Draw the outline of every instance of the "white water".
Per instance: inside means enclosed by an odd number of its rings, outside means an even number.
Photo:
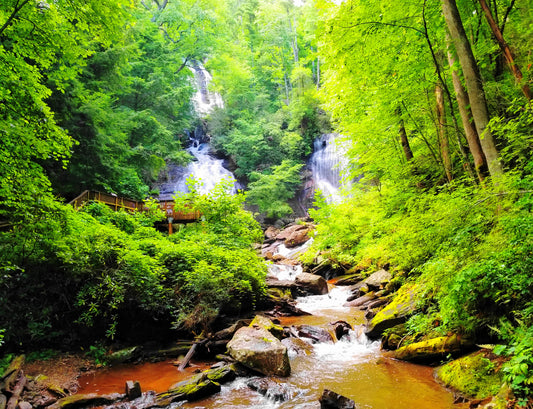
[[[296,300],[296,306],[304,311],[317,315],[318,315],[325,310],[334,310],[340,313],[349,310],[349,307],[345,307],[343,306],[347,299],[351,294],[350,288],[345,286],[341,287],[335,287],[330,290],[328,294],[320,295],[315,295],[303,297],[298,297]]]
[[[349,163],[346,154],[346,147],[340,140],[340,135],[332,133],[330,134],[324,134],[315,140],[314,145],[314,151],[309,161],[308,165],[313,175],[313,182],[315,191],[319,189],[328,203],[337,203],[342,200],[341,189],[347,185],[344,181],[348,175]]]
[[[160,193],[159,200],[172,200],[172,196],[177,192],[188,193],[187,180],[192,179],[198,182],[198,191],[203,194],[207,194],[213,190],[216,185],[225,179],[230,181],[229,193],[235,194],[237,190],[236,181],[234,175],[222,165],[224,161],[213,156],[209,144],[205,142],[210,138],[198,131],[200,135],[190,138],[190,147],[186,150],[193,156],[194,160],[184,167],[169,164],[167,181],[159,186]],[[221,94],[209,91],[209,84],[212,78],[210,74],[200,62],[194,62],[191,69],[194,73],[196,92],[193,97],[193,105],[198,116],[202,118],[212,112],[215,108],[224,106]]]
[[[299,246],[291,248],[287,248],[284,244],[279,245],[276,249],[275,254],[279,254],[286,258],[292,259],[296,259],[308,249],[312,244],[315,239],[311,238],[306,242]]]
[[[213,111],[215,107],[224,108],[224,103],[220,94],[213,92],[209,89],[209,85],[212,79],[211,75],[200,62],[194,61],[191,70],[193,71],[195,79],[195,84],[196,92],[193,97],[193,103],[196,113],[201,117],[205,117]]]
[[[302,274],[303,270],[301,265],[291,266],[293,265],[275,264],[270,264],[268,267],[268,275],[276,278],[281,281],[294,281],[297,275]]]

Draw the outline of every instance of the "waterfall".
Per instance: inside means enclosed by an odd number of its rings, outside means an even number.
[[[320,190],[328,203],[336,203],[341,201],[340,189],[346,185],[343,182],[348,170],[348,160],[345,154],[347,149],[342,144],[338,134],[331,133],[329,134],[324,134],[315,140],[314,145],[314,151],[308,162],[308,167],[312,173],[312,187],[316,190]]]
[[[204,125],[200,124],[194,131],[189,133],[189,146],[186,151],[192,155],[193,159],[186,167],[170,164],[167,168],[167,180],[156,185],[160,192],[158,200],[172,200],[172,196],[177,192],[188,192],[187,179],[192,178],[200,183],[199,192],[206,195],[223,179],[228,179],[234,182],[230,193],[235,194],[239,187],[232,172],[224,167],[224,160],[215,157],[212,153],[209,143],[210,137],[205,133]],[[209,90],[209,84],[212,78],[210,74],[200,62],[194,60],[190,68],[194,74],[196,92],[192,99],[195,111],[199,118],[204,118],[216,108],[223,108],[224,104],[221,95]]]
[[[209,84],[212,79],[211,75],[200,62],[193,60],[191,69],[193,72],[195,79],[195,84],[196,92],[192,99],[195,110],[199,117],[204,117],[213,111],[214,107],[223,108],[224,104],[221,95],[215,92],[209,91]]]

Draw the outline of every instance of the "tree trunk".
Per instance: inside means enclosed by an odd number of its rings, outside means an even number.
[[[446,129],[446,115],[445,110],[443,90],[440,84],[435,85],[436,108],[437,120],[439,139],[439,143],[443,164],[447,179],[450,183],[453,179],[451,157],[450,154],[448,137]]]
[[[316,85],[316,89],[319,90],[320,86],[320,73],[321,75],[320,68],[320,59],[321,58],[317,57],[317,68]]]
[[[400,118],[399,127],[399,129],[400,143],[403,149],[407,162],[411,161],[413,159],[413,155],[408,139],[403,119]]]
[[[476,62],[469,42],[465,32],[455,0],[442,0],[443,8],[443,12],[449,32],[454,43],[461,66],[463,70],[472,112],[475,124],[480,140],[483,151],[486,158],[490,174],[494,177],[501,175],[503,171],[496,146],[491,132],[487,127],[489,120],[489,114],[486,100],[479,69]]]
[[[454,68],[455,58],[449,47],[448,49],[448,59],[452,74],[452,80],[454,88],[459,111],[469,148],[474,160],[474,166],[478,177],[481,183],[485,177],[486,167],[486,160],[481,147],[478,134],[472,121],[472,115],[469,107],[470,103],[466,92],[462,84],[458,73]]]
[[[492,13],[485,0],[479,0],[479,2],[487,20],[489,26],[506,60],[508,65],[518,84],[521,85],[522,91],[529,102],[532,98],[531,91],[528,84],[523,81],[523,76],[519,67],[514,60],[514,57],[509,46],[508,46],[498,25],[494,19]]]

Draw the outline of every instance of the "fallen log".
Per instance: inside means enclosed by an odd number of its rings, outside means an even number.
[[[180,364],[178,368],[179,371],[183,371],[188,365],[194,354],[198,345],[205,344],[208,340],[209,339],[204,339],[200,341],[198,341],[193,343],[191,347],[187,353],[184,359]]]

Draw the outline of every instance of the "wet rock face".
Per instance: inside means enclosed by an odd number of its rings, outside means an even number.
[[[325,389],[320,399],[319,398],[320,404],[320,409],[355,409],[355,402],[348,398],[327,389]]]
[[[321,295],[328,293],[328,285],[326,280],[322,277],[318,275],[307,273],[302,273],[295,277],[295,284],[302,289],[312,294]]]
[[[238,330],[227,346],[229,354],[238,362],[249,368],[265,375],[285,376],[289,376],[291,370],[286,347],[274,336],[270,332],[263,328],[259,327],[243,327]]]
[[[286,383],[283,383],[273,379],[265,378],[255,377],[248,380],[247,385],[249,388],[259,393],[276,402],[284,402],[289,400],[293,397],[295,393],[291,386]]]
[[[329,331],[323,328],[315,326],[307,325],[301,325],[296,327],[297,335],[304,338],[310,339],[314,343],[320,342],[321,343],[332,343],[335,341]]]

